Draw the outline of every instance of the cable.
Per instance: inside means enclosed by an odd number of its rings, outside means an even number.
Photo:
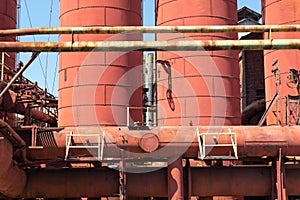
[[[58,68],[58,62],[59,58],[58,60],[59,54],[57,54],[56,64],[54,74],[53,82],[52,87],[51,94],[53,94],[55,82],[56,81],[56,77]]]
[[[42,71],[44,77],[46,81],[45,80],[46,85],[45,83],[45,88],[48,88],[48,84],[46,78],[45,72],[43,68],[42,62],[41,61],[40,56],[38,56],[38,60]],[[28,18],[31,28],[33,27],[32,22],[31,20],[29,11],[26,0],[24,0],[25,5],[27,13]],[[33,34],[33,39],[35,43],[36,41],[35,36]]]
[[[18,30],[21,26],[21,22],[20,24],[21,20],[20,21],[21,17],[21,0],[18,0],[17,3],[17,28]],[[16,63],[19,63],[20,59],[20,53],[18,52],[16,52]],[[18,41],[20,41],[20,36],[18,36],[16,37],[16,41],[20,42]]]
[[[53,4],[53,0],[51,0],[50,8],[49,19],[48,27],[52,27],[51,23],[52,21],[52,12]],[[49,52],[47,52],[46,55],[45,64],[46,62],[45,69],[45,76],[46,78],[47,77],[48,69],[48,60]],[[49,43],[50,39],[50,34],[48,36],[48,40],[47,40]],[[47,80],[45,77],[45,84],[46,86],[47,84]]]

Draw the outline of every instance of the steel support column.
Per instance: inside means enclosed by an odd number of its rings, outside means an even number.
[[[168,199],[171,200],[184,200],[184,195],[183,176],[183,171],[182,160],[183,159],[179,158],[178,159],[168,165]]]

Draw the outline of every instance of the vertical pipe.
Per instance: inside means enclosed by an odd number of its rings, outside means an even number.
[[[4,52],[2,52],[1,65],[1,81],[3,81],[4,77],[4,56],[5,56]]]
[[[168,199],[171,200],[184,200],[183,180],[183,174],[182,159],[180,158],[168,165]]]
[[[154,115],[153,111],[154,101],[154,92],[153,88],[154,84],[154,70],[153,72],[154,66],[154,53],[148,53],[148,89],[149,87],[148,94],[148,101],[150,102],[149,105],[151,108],[148,113],[148,117],[147,122],[152,122],[149,124],[154,124]]]

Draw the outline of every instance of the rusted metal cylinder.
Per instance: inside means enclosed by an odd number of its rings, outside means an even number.
[[[216,141],[220,144],[231,144],[231,137],[227,134],[227,136],[221,133],[229,133],[229,128],[232,133],[236,133],[237,140],[236,142],[239,159],[250,157],[261,157],[265,156],[274,157],[278,155],[279,148],[282,148],[282,156],[300,156],[300,129],[296,126],[288,127],[290,126],[282,127],[278,126],[270,127],[240,126],[226,126],[222,128],[199,127],[199,133],[214,133],[216,134],[206,135],[206,144],[213,145]],[[151,154],[147,153],[140,147],[138,134],[133,134],[126,128],[102,127],[105,132],[106,145],[104,149],[105,158],[119,158],[119,152],[120,148],[126,150],[130,156],[130,152],[137,152],[142,154],[132,155],[132,158],[139,158],[143,157],[147,158],[160,159],[173,156],[178,156],[183,155],[189,158],[197,158],[199,154],[199,146],[196,131],[196,127],[168,127],[161,127],[157,134],[159,141],[159,149]],[[64,133],[60,132],[59,134],[55,134],[55,138],[59,149],[50,149],[44,148],[43,152],[39,150],[30,150],[30,157],[33,159],[49,159],[63,156],[65,153],[66,138]],[[211,146],[206,148],[206,153],[212,156],[217,155],[229,155],[230,151],[233,156],[233,149],[229,146]],[[82,129],[77,130],[81,133],[95,133],[98,129],[89,127],[89,131]],[[76,155],[86,155],[88,151],[76,151],[75,149],[71,151]],[[148,132],[142,129],[140,136]],[[71,129],[65,129],[65,133],[69,133]]]
[[[12,52],[18,51],[25,52],[32,52],[32,49],[43,52],[76,52],[80,51],[84,52],[88,52],[92,51],[97,52],[113,52],[136,51],[155,51],[153,50],[162,51],[198,51],[199,55],[204,55],[203,50],[211,51],[235,50],[249,50],[280,49],[286,50],[287,49],[300,49],[300,39],[278,39],[276,40],[204,40],[182,41],[127,41],[119,42],[113,41],[95,42],[91,41],[77,42],[6,42],[0,42],[0,50]],[[99,57],[101,59],[101,53]]]
[[[30,28],[7,30],[0,30],[0,37],[9,36],[39,35],[46,34],[116,34],[121,33],[126,31],[135,32],[135,31],[143,33],[171,33],[175,32],[188,33],[210,33],[233,32],[259,32],[257,33],[266,32],[300,32],[300,25],[258,25],[244,26],[240,25],[234,26],[235,25],[225,26],[200,26],[196,25],[196,26],[135,26],[117,26],[107,27],[103,26],[93,27],[64,27]]]
[[[232,196],[230,195],[239,196],[270,196],[272,189],[272,180],[271,169],[266,167],[256,167],[224,168],[205,168],[205,167],[200,170],[197,168],[191,168],[192,188],[192,196],[197,196],[201,194],[200,196]],[[246,178],[244,175],[247,175],[247,180]]]
[[[297,181],[298,181],[300,177],[299,168],[297,167],[295,168],[294,169],[292,165],[289,169],[288,167],[287,170],[285,172],[285,176],[286,176],[288,181],[286,182],[287,194],[290,196],[299,196],[299,189]]]
[[[104,53],[95,54],[91,53],[80,53],[64,53],[60,54],[59,85],[59,126],[64,127],[99,125],[109,126],[126,125],[126,116],[128,106],[133,106],[137,107],[142,106],[142,93],[141,89],[142,83],[142,73],[135,72],[133,68],[142,64],[142,57],[140,52]],[[130,1],[124,0],[115,1],[105,0],[88,1],[82,0],[76,1],[62,0],[60,3],[60,25],[65,27],[98,26],[141,26],[141,0]],[[95,35],[97,34],[83,35],[74,34],[70,35],[60,35],[60,41],[65,42],[88,41],[137,40],[141,39],[140,35],[120,35],[116,36],[108,35]],[[141,121],[141,110],[131,112],[132,121]]]
[[[118,189],[119,185],[118,180],[118,171],[110,169],[87,169],[70,169],[66,170],[60,169],[42,169],[28,170],[26,171],[28,178],[26,186],[24,192],[22,196],[29,198],[36,198],[40,197],[47,198],[67,198],[90,197],[112,196],[118,194]]]
[[[158,64],[158,125],[180,125],[184,126],[191,125],[239,125],[241,120],[240,105],[238,55],[236,51],[216,51],[198,52],[157,53],[157,57],[160,61]],[[224,1],[208,0],[195,0],[191,1],[179,0],[175,1],[163,0],[157,0],[157,26],[184,25],[188,26],[199,25],[237,25],[237,4],[236,0]],[[212,33],[178,34],[158,34],[157,39],[163,41],[192,40],[214,40],[237,39],[237,33]]]
[[[267,106],[269,105],[272,99],[276,92],[276,87],[274,75],[271,71],[276,67],[272,65],[277,58],[279,63],[275,66],[279,66],[281,75],[281,85],[278,91],[281,91],[282,105],[277,107],[280,112],[279,121],[282,115],[285,123],[285,110],[284,97],[288,95],[298,95],[297,89],[292,87],[292,89],[287,86],[289,71],[291,67],[300,71],[300,63],[299,58],[300,54],[298,50],[272,50],[264,52],[265,56],[265,86]],[[279,25],[277,24],[286,25],[299,24],[300,20],[300,12],[298,8],[300,7],[300,1],[290,0],[283,0],[279,1],[269,0],[263,0],[262,4],[263,24],[268,25]],[[299,39],[300,37],[298,33],[275,33],[269,32],[271,34],[265,33],[265,39],[283,39],[281,38],[290,39]],[[273,125],[277,123],[276,118],[272,112],[267,119],[267,125]],[[271,110],[276,111],[276,106]]]
[[[0,194],[7,197],[11,198],[15,198],[19,196],[22,192],[24,188],[26,180],[26,175],[24,171],[19,168],[12,159],[13,155],[13,146],[11,142],[1,133],[0,134],[0,187]]]
[[[17,4],[16,0],[3,0],[5,1],[1,1],[0,12],[0,19],[1,23],[0,25],[0,29],[15,29],[17,21],[16,20],[16,11],[17,7],[16,4]],[[8,54],[10,56],[5,56],[4,60],[6,65],[13,69],[15,68],[15,54],[16,53],[12,52]],[[0,37],[0,41],[7,41],[11,42],[16,41],[16,37],[14,36],[8,36],[4,37]],[[2,56],[1,53],[3,52],[0,52],[0,60],[2,59],[1,56]],[[1,63],[0,61],[0,65],[1,67]]]
[[[104,168],[96,169],[81,169],[31,169],[27,170],[28,180],[24,191],[21,197],[26,198],[36,198],[40,197],[49,198],[74,198],[87,197],[94,198],[102,196],[114,196],[118,194],[118,172],[111,169]],[[194,167],[190,168],[191,182],[191,195],[194,196],[206,197],[219,195],[224,196],[271,196],[272,192],[272,168],[269,166],[261,166],[257,167],[249,166],[242,166],[240,167],[221,167],[217,168],[211,167]],[[167,181],[167,169],[164,168],[157,171],[146,173],[127,174],[127,193],[128,197],[139,197],[144,195],[151,197],[166,197],[168,189]],[[299,168],[286,168],[285,173],[285,177],[286,189],[289,196],[299,196],[300,192],[298,187],[299,183]]]
[[[16,19],[16,14],[17,4],[16,0],[3,0],[5,1],[1,1],[0,12],[0,21],[1,21],[0,25],[0,29],[5,29],[3,30],[10,29],[15,29],[16,27],[17,20]],[[0,51],[0,61],[1,59],[0,66],[0,70],[2,67],[2,63],[7,67],[14,69],[15,67],[15,57],[16,53],[14,52],[10,52],[6,54],[6,52],[4,51]],[[13,36],[7,36],[5,37],[0,37],[0,41],[11,42],[15,42],[17,37]],[[14,120],[14,116],[12,114],[8,114],[8,123],[12,125]],[[5,79],[4,75],[2,79]],[[2,78],[2,73],[1,76]]]
[[[9,90],[3,94],[2,102],[0,104],[3,108],[4,111],[10,113],[16,113],[20,114],[25,115],[27,109],[28,110],[29,109],[31,113],[31,117],[39,121],[47,123],[52,126],[57,126],[57,119],[54,117],[47,114],[42,111],[38,110],[34,108],[28,108],[28,105],[25,103],[16,103],[17,94],[14,92],[10,90]]]

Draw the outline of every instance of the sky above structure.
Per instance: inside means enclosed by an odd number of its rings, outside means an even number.
[[[18,12],[20,17],[19,18],[19,28],[42,27],[59,27],[59,0],[42,0],[42,4],[40,0],[18,0],[20,5],[21,5]],[[27,70],[24,75],[33,81],[38,82],[39,86],[43,88],[47,87],[49,92],[54,93],[52,94],[57,95],[58,81],[58,68],[59,62],[57,53],[42,53]],[[143,7],[143,25],[154,25],[154,0],[144,0]],[[260,13],[261,7],[261,0],[238,0],[238,9],[242,7],[246,6]],[[49,41],[58,41],[58,36],[51,36],[46,35],[42,36],[28,36],[20,38],[21,41],[40,41],[44,42]],[[28,59],[31,54],[29,53],[22,53],[17,57],[24,62]]]

